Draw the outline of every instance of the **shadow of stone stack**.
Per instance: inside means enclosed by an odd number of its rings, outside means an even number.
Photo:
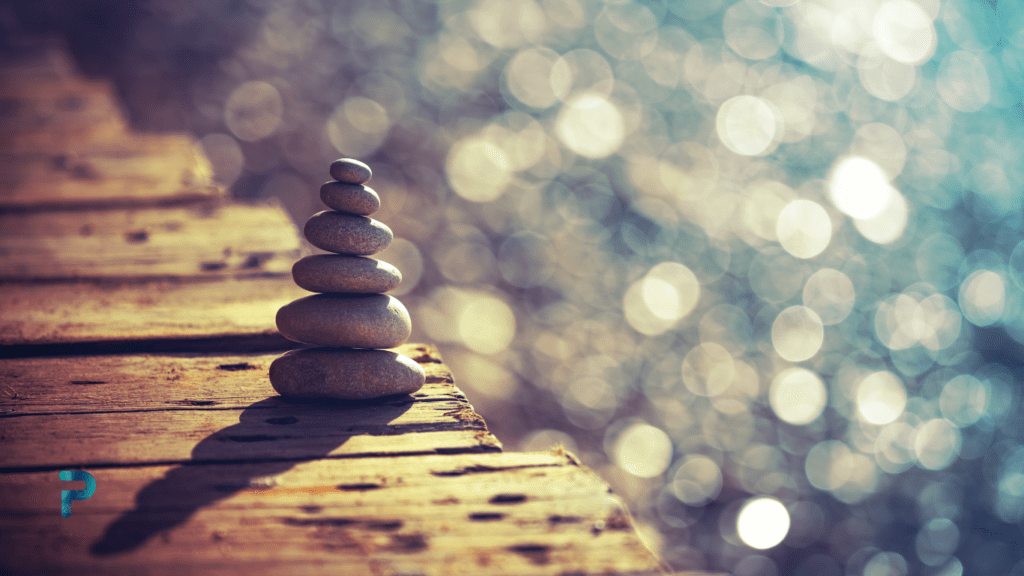
[[[350,159],[340,159],[331,164],[330,173],[335,180],[321,186],[321,200],[331,209],[314,214],[304,226],[304,235],[312,245],[332,253],[308,256],[295,263],[292,271],[295,284],[316,294],[293,301],[279,310],[276,319],[279,332],[289,339],[318,347],[289,351],[270,365],[269,373],[272,386],[283,396],[314,398],[360,399],[414,392],[422,387],[425,377],[423,369],[411,359],[388,350],[405,342],[411,333],[411,321],[407,310],[399,300],[383,293],[396,287],[401,281],[401,274],[393,265],[368,257],[390,246],[394,234],[385,224],[368,217],[380,207],[380,200],[376,192],[364,185],[372,176],[370,168],[361,162]]]

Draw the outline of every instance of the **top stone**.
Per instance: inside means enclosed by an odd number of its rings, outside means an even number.
[[[348,158],[343,158],[333,162],[330,167],[330,176],[338,181],[349,184],[362,184],[370,180],[372,176],[372,171],[366,164],[357,160]]]

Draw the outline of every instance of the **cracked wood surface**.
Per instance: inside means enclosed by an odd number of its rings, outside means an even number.
[[[16,573],[171,574],[185,569],[204,574],[284,573],[307,574],[334,570],[347,574],[663,574],[664,568],[640,541],[622,503],[595,474],[564,453],[500,454],[500,445],[454,383],[454,377],[431,345],[406,345],[397,349],[423,365],[429,382],[417,394],[356,402],[289,402],[274,393],[265,373],[276,354],[213,355],[196,353],[8,359],[0,361],[0,433],[6,449],[0,456],[0,548],[12,552],[0,559],[0,568]],[[98,488],[91,499],[73,502],[71,518],[60,517],[60,491],[78,487],[58,479],[57,472],[66,469],[83,469],[94,475]]]
[[[455,385],[449,369],[439,362],[435,348],[423,345],[404,345],[397,350],[421,362],[428,376],[426,386],[416,394],[359,402],[318,402],[286,400],[274,392],[267,377],[268,366],[278,354],[234,356],[167,355],[11,359],[0,364],[4,383],[0,391],[0,432],[6,448],[0,455],[0,471],[86,468],[121,465],[269,460],[286,458],[359,457],[367,455],[492,451],[501,447]]]
[[[278,309],[292,300],[311,294],[294,284],[290,277],[258,278],[186,282],[173,279],[141,282],[14,283],[0,283],[0,346],[42,347],[60,345],[107,343],[104,352],[147,350],[162,342],[164,349],[183,349],[181,343],[174,347],[174,340],[234,340],[235,350],[284,349],[290,345],[276,330],[275,316]]]
[[[60,211],[0,212],[0,280],[43,280],[161,278],[197,279],[221,276],[289,275],[293,262],[300,257],[300,238],[287,213],[278,205],[254,205],[199,202],[184,206]]]
[[[56,472],[5,475],[0,483],[0,500],[9,503],[0,518],[0,546],[15,553],[4,560],[15,571],[87,574],[175,574],[184,569],[197,574],[285,573],[290,574],[475,574],[544,575],[585,574],[660,574],[661,566],[637,538],[627,511],[600,479],[562,452],[518,454],[472,454],[284,462],[135,467],[92,470],[98,486],[92,499],[74,502],[71,518],[59,516],[59,483]]]

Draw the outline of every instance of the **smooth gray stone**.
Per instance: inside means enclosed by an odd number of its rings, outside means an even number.
[[[343,158],[333,162],[330,167],[330,176],[336,180],[346,183],[353,184],[362,184],[370,180],[372,176],[372,170],[364,163],[355,159]]]
[[[380,199],[378,194],[371,188],[358,184],[349,184],[342,182],[335,181],[322,184],[320,191],[320,197],[323,203],[332,209],[352,214],[367,216],[377,211],[380,206]]]
[[[322,211],[312,216],[305,224],[304,235],[311,244],[326,251],[349,255],[370,255],[380,252],[389,246],[393,239],[393,233],[385,224],[368,217],[333,211]]]
[[[357,295],[327,294],[316,294],[296,300],[280,308],[276,316],[276,324],[282,335],[291,340],[314,345],[351,348],[393,348],[405,342],[411,333],[411,321],[407,310],[399,300],[385,294]]]
[[[364,399],[400,394],[410,394],[420,389],[425,381],[425,373],[421,366],[408,357],[387,350],[362,350],[338,348],[313,348],[289,351],[272,362],[269,371],[270,380],[275,390],[284,396],[307,398]]]
[[[400,284],[402,277],[398,269],[391,264],[378,260],[359,256],[327,255],[320,254],[305,257],[297,261],[292,268],[293,279],[298,286],[312,292],[329,293],[383,293],[395,288]]]

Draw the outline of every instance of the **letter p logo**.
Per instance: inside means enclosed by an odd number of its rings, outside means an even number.
[[[78,470],[74,471],[65,470],[59,472],[59,477],[61,481],[84,481],[86,485],[85,490],[61,490],[61,515],[66,518],[71,516],[71,500],[85,500],[91,497],[95,491],[96,487],[96,483],[94,478],[90,473]]]

